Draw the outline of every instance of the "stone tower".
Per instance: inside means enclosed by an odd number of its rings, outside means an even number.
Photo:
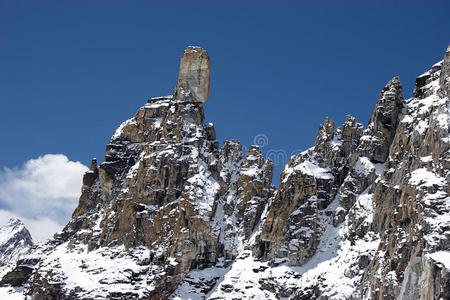
[[[211,66],[210,59],[206,51],[202,47],[188,46],[185,50],[180,62],[179,75],[178,81],[174,93],[174,99],[195,102],[206,102],[209,96],[210,82],[210,68]]]

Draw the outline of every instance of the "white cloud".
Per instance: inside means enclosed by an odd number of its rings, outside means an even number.
[[[82,176],[88,168],[79,162],[70,161],[64,154],[47,154],[36,159],[32,159],[26,162],[22,166],[11,169],[5,167],[0,173],[0,224],[7,222],[10,216],[22,219],[32,235],[35,241],[41,241],[47,239],[68,222],[81,193]]]

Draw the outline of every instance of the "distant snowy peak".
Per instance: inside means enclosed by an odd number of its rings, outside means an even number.
[[[32,238],[29,232],[22,221],[18,219],[10,219],[7,224],[0,228],[0,266],[3,266],[15,261],[23,254],[27,253],[33,244]]]
[[[21,220],[16,218],[11,218],[4,226],[0,227],[0,245],[4,245],[5,243],[9,241],[13,238],[20,235],[21,236],[25,237],[25,240],[31,245],[33,244],[31,235]]]
[[[0,227],[0,281],[5,274],[12,270],[16,263],[20,258],[28,253],[33,245],[32,237],[22,221],[18,219],[10,219],[6,225]]]

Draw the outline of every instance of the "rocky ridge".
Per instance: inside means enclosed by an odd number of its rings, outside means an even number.
[[[35,299],[81,299],[102,298],[123,299],[280,299],[446,299],[449,295],[449,250],[450,200],[448,196],[449,142],[450,47],[442,60],[417,79],[413,98],[403,101],[400,79],[396,76],[382,89],[366,129],[350,115],[338,129],[329,117],[320,127],[313,147],[293,157],[283,171],[277,189],[272,184],[273,163],[265,158],[256,145],[244,154],[239,141],[227,141],[220,148],[212,123],[204,124],[203,103],[209,95],[209,56],[202,48],[188,46],[182,57],[178,82],[173,95],[151,99],[117,129],[106,148],[104,162],[98,166],[95,159],[83,179],[82,196],[69,224],[48,243],[36,246],[30,254],[18,262],[16,272],[21,264],[33,268],[23,286],[23,295]]]

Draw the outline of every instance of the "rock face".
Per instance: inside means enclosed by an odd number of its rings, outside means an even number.
[[[28,253],[30,249],[33,245],[33,242],[30,234],[21,220],[17,219],[10,219],[7,224],[0,228],[0,278],[13,268],[17,260],[22,256]],[[20,285],[22,282],[19,283],[15,285]]]
[[[372,230],[380,235],[381,241],[375,256],[364,276],[367,295],[377,299],[437,299],[450,297],[449,290],[449,227],[450,223],[449,204],[449,188],[448,181],[450,174],[448,111],[450,102],[448,97],[439,97],[439,91],[445,90],[450,74],[441,69],[449,64],[450,56],[447,51],[443,62],[436,64],[427,74],[428,79],[422,84],[416,86],[415,97],[405,103],[405,114],[399,124],[383,173],[373,190],[373,197],[375,206]]]
[[[210,88],[210,69],[211,65],[209,57],[206,51],[200,47],[189,46],[185,50],[180,62],[179,77],[175,90],[174,97],[175,100],[182,100],[194,102],[206,102],[209,96]]]
[[[204,49],[189,47],[183,56],[180,68],[180,78],[173,96],[153,98],[117,129],[106,148],[104,162],[99,165],[93,160],[90,170],[84,175],[80,200],[69,224],[49,242],[35,246],[28,255],[19,259],[15,268],[3,277],[2,284],[22,285],[24,294],[34,299],[280,299],[449,299],[450,254],[449,137],[449,102],[450,54],[417,79],[413,97],[404,102],[399,78],[395,77],[383,87],[366,129],[350,115],[339,128],[330,117],[320,127],[313,147],[292,157],[283,171],[277,189],[272,184],[273,162],[265,159],[258,147],[253,145],[245,154],[238,140],[226,141],[220,148],[212,122],[204,124],[203,103],[209,92],[209,59]]]
[[[319,128],[319,133],[314,147],[292,158],[281,174],[279,186],[268,207],[268,212],[261,229],[260,233],[256,238],[255,256],[267,260],[272,259],[272,264],[276,264],[286,258],[289,263],[295,265],[300,265],[308,261],[316,251],[319,243],[319,238],[323,229],[323,219],[331,216],[327,208],[333,200],[344,177],[346,171],[343,167],[345,162],[343,155],[341,137],[334,137],[334,120],[326,118],[324,125]],[[330,147],[336,147],[332,152]],[[336,141],[332,146],[331,141]]]
[[[399,119],[399,115],[403,106],[402,88],[399,77],[395,77],[384,87],[380,94],[379,100],[372,113],[370,118],[368,127],[364,133],[364,137],[361,141],[358,151],[359,155],[369,158],[369,160],[379,163],[384,163],[388,157],[389,149],[395,134]]]

